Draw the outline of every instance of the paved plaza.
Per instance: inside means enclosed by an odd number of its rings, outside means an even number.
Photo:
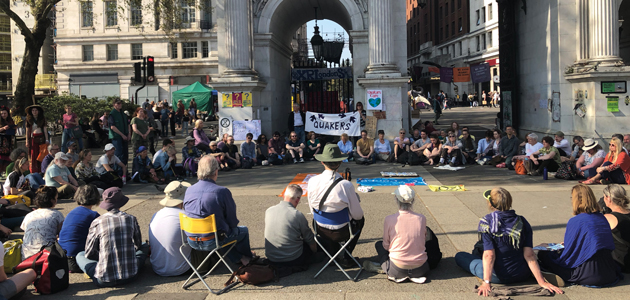
[[[330,266],[316,279],[312,278],[324,263],[313,265],[308,271],[292,275],[262,286],[238,286],[220,297],[209,294],[203,285],[198,283],[186,290],[180,288],[186,276],[164,278],[154,274],[148,261],[139,279],[130,284],[114,288],[99,288],[81,274],[70,274],[70,288],[57,294],[46,296],[33,295],[31,286],[24,299],[161,299],[250,299],[469,299],[477,297],[472,288],[481,281],[456,266],[454,256],[458,251],[471,251],[477,239],[477,225],[480,217],[488,213],[487,202],[481,195],[484,190],[499,186],[505,187],[513,194],[515,211],[527,218],[534,230],[534,244],[545,242],[562,242],[566,224],[571,216],[570,188],[578,182],[518,176],[507,170],[475,165],[458,172],[443,171],[421,166],[405,167],[381,162],[370,166],[363,166],[345,162],[339,170],[351,169],[353,179],[380,177],[380,172],[393,170],[417,172],[429,184],[464,184],[468,191],[436,193],[423,186],[414,186],[418,198],[413,209],[427,216],[427,224],[436,232],[444,256],[437,269],[430,272],[426,284],[405,283],[399,284],[388,281],[385,275],[363,272],[357,282],[351,282],[338,270]],[[230,189],[237,204],[237,213],[241,225],[249,227],[252,250],[264,257],[264,211],[282,200],[278,195],[297,173],[318,173],[324,168],[316,161],[303,164],[267,167],[219,173],[218,183]],[[396,187],[375,187],[376,191],[360,195],[366,222],[354,255],[362,261],[367,259],[376,260],[374,243],[382,239],[383,221],[386,216],[398,211],[392,193]],[[148,225],[154,213],[162,208],[158,203],[163,196],[152,184],[129,184],[123,190],[131,199],[123,209],[138,218],[144,240],[148,238]],[[497,109],[471,109],[466,107],[446,111],[439,124],[447,124],[454,119],[470,127],[477,137],[485,130],[493,127]],[[553,299],[627,299],[630,292],[630,278],[627,277],[613,288],[593,289],[576,286],[565,288],[566,295],[558,295]],[[228,278],[227,270],[223,268],[207,279],[211,287],[221,287]],[[77,205],[72,202],[58,203],[57,209],[65,215]],[[310,220],[307,199],[303,198],[298,207]],[[599,198],[604,186],[593,186],[595,193]],[[175,143],[180,150],[184,141],[179,137]],[[433,117],[424,110],[422,118]],[[462,120],[475,120],[468,125]],[[448,125],[438,125],[439,130]],[[513,299],[528,299],[526,296]],[[100,154],[95,150],[95,158]],[[529,284],[535,284],[533,278]]]

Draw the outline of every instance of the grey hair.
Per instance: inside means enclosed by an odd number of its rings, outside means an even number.
[[[398,205],[398,209],[401,211],[412,211],[413,205],[415,201],[415,198],[413,199],[411,203],[402,203],[396,199],[396,197],[395,196],[396,202]]]
[[[78,205],[85,206],[90,206],[99,204],[101,197],[98,191],[97,187],[91,184],[87,184],[79,187],[75,193],[75,197],[74,198]]]
[[[21,154],[24,153],[28,157],[28,150],[22,147],[19,147],[15,149],[10,153],[10,160],[12,161],[16,161]]]
[[[617,184],[611,184],[604,188],[603,192],[605,196],[610,197],[610,200],[615,204],[623,208],[627,208],[629,203],[630,205],[630,200],[627,195],[626,190],[621,186]]]
[[[200,162],[199,160],[197,175],[198,175],[198,180],[205,180],[212,179],[218,170],[219,169],[219,165],[215,157],[211,156],[208,155],[201,158]]]
[[[303,194],[303,190],[299,185],[295,184],[290,184],[286,189],[285,193],[285,197],[288,197],[292,199],[295,198],[301,198],[301,197]]]
[[[60,146],[58,144],[54,143],[50,143],[47,148],[48,152],[50,152],[52,148],[52,147],[56,146]]]
[[[539,136],[535,133],[531,133],[526,136],[536,141],[537,143],[539,139]]]

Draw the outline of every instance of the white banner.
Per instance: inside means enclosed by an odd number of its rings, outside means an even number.
[[[328,135],[339,136],[344,132],[350,136],[360,136],[360,116],[358,112],[333,114],[327,114],[308,112],[306,114],[305,128],[306,132],[314,131],[315,133]]]

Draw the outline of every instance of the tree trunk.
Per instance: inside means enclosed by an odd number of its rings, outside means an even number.
[[[32,99],[35,92],[35,82],[38,71],[38,65],[40,56],[40,52],[43,45],[43,40],[35,42],[26,43],[23,59],[14,95],[15,97],[14,106],[20,106],[24,108],[30,105],[34,104]]]

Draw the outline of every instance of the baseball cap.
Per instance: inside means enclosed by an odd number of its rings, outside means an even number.
[[[183,203],[183,199],[185,195],[186,190],[192,185],[187,182],[173,181],[167,185],[164,190],[166,197],[159,202],[162,206],[170,207],[174,207],[178,205]]]
[[[186,142],[191,141],[195,141],[195,138],[190,136],[187,136],[185,139]]]
[[[61,152],[56,153],[55,155],[55,159],[61,159],[66,161],[70,160],[70,157],[64,153],[60,151]]]
[[[401,185],[395,190],[394,195],[395,195],[397,200],[402,203],[412,203],[415,197],[415,191],[411,188],[410,187],[405,185]]]
[[[109,151],[115,148],[115,146],[111,143],[109,143],[105,145],[104,151]]]

